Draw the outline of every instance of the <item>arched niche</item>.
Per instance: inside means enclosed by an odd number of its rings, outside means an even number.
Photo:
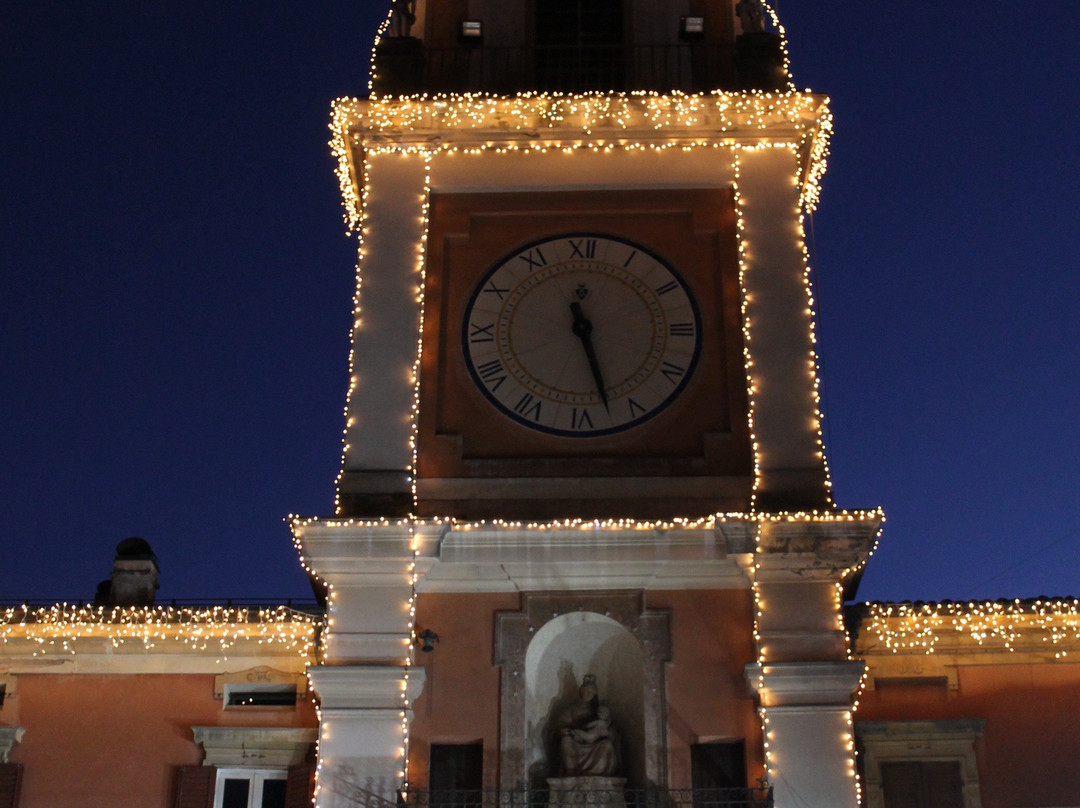
[[[595,675],[601,699],[609,705],[622,745],[623,772],[630,786],[666,785],[667,765],[664,674],[664,664],[669,658],[668,613],[644,610],[641,593],[563,593],[559,594],[525,594],[522,611],[500,613],[497,618],[496,663],[501,666],[500,785],[502,789],[543,786],[545,777],[559,774],[553,768],[553,739],[548,725],[552,715],[575,698],[585,674]]]

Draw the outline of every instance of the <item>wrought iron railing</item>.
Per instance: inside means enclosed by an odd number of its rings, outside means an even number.
[[[733,48],[729,45],[691,44],[625,46],[621,45],[559,46],[530,48],[475,46],[436,47],[409,49],[390,39],[375,57],[383,60],[376,72],[389,79],[388,92],[462,93],[473,92],[500,95],[510,95],[526,92],[548,92],[671,91],[700,92],[718,89],[735,89],[737,79]],[[412,87],[396,86],[403,80]]]
[[[773,808],[772,790],[768,787],[748,788],[676,789],[647,788],[643,789],[559,791],[556,800],[552,801],[550,792],[543,789],[526,789],[506,791],[472,790],[437,790],[427,791],[407,790],[399,803],[399,808],[550,808],[578,808],[690,808]]]
[[[425,53],[425,85],[429,92],[458,92],[476,90],[498,94],[510,94],[528,91],[558,91],[571,92],[652,90],[661,91],[680,90],[691,92],[722,88],[733,83],[733,49],[725,46],[684,44],[673,45],[593,45],[587,48],[569,46],[525,48],[503,47],[478,47],[430,48]]]

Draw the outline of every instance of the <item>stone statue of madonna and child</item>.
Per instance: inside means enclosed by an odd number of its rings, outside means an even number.
[[[594,808],[625,808],[624,790],[625,778],[615,776],[620,764],[618,737],[613,727],[609,708],[600,702],[595,676],[585,675],[576,700],[557,712],[552,719],[558,747],[559,776],[547,779],[550,790],[549,808],[562,808],[587,802]]]

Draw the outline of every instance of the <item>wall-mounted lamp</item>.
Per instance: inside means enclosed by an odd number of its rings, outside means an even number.
[[[434,650],[434,646],[439,640],[439,636],[434,632],[429,629],[425,629],[415,634],[414,645],[419,646],[420,650],[425,653],[429,653]]]
[[[705,18],[702,16],[684,16],[680,16],[679,29],[679,38],[682,40],[696,40],[704,37],[705,29]]]
[[[472,45],[477,44],[481,44],[483,40],[483,25],[481,20],[463,20],[460,25],[459,32],[459,43]]]

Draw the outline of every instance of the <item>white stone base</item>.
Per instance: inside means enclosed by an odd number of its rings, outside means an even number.
[[[589,808],[626,808],[624,791],[626,779],[615,777],[591,776],[548,778],[547,783],[550,790],[548,808],[580,808],[587,804]]]

